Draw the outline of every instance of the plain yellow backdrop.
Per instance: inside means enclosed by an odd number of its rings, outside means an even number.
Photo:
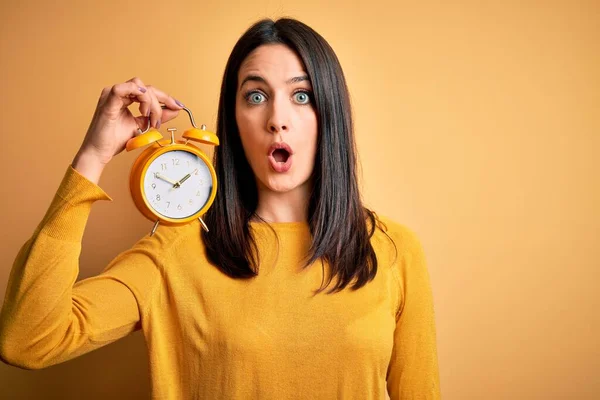
[[[418,234],[426,251],[435,300],[442,394],[445,399],[600,399],[600,295],[600,158],[600,4],[596,1],[465,1],[461,2],[307,1],[260,0],[211,2],[205,1],[27,1],[0,2],[0,116],[2,177],[0,293],[3,297],[13,259],[43,216],[66,169],[82,142],[102,88],[137,76],[173,95],[193,111],[196,121],[214,130],[220,82],[227,57],[238,37],[259,18],[289,16],[300,19],[322,34],[337,52],[350,87],[362,171],[361,184],[366,205],[410,227]],[[143,337],[139,332],[116,343],[66,363],[38,371],[26,371],[0,364],[0,397],[38,399],[148,399],[149,385]],[[79,279],[98,274],[111,259],[149,231],[153,225],[139,214],[129,197],[127,177],[138,151],[117,156],[104,172],[99,184],[115,201],[95,204],[84,237]],[[186,113],[160,129],[190,127]]]

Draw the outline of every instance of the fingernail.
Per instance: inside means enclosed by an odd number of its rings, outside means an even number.
[[[175,98],[175,102],[181,107],[185,107],[181,102],[176,99]]]
[[[146,89],[142,87],[139,87],[139,90],[144,93],[146,92]]]
[[[150,107],[147,111],[146,117],[147,115],[147,117],[150,116],[151,111]]]

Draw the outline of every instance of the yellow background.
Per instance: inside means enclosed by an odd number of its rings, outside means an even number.
[[[2,1],[0,8],[0,129],[2,133],[2,162],[0,295],[4,295],[11,262],[43,216],[66,169],[82,142],[102,88],[137,76],[175,96],[193,111],[196,121],[215,129],[219,86],[226,60],[238,37],[258,18],[288,15],[306,22],[327,39],[341,60],[351,91],[363,177],[361,181],[366,205],[413,228],[425,245],[435,298],[442,393],[445,399],[600,399],[600,295],[600,158],[600,4],[596,1],[348,2],[256,0],[252,1],[102,1]],[[61,399],[149,398],[148,361],[141,333],[69,362],[32,373],[0,364],[2,398]],[[105,170],[99,185],[114,198],[114,203],[100,202],[94,206],[83,242],[80,279],[97,274],[114,257],[150,230],[152,224],[136,211],[128,193],[128,171],[139,151],[117,156]],[[183,114],[164,127],[189,128],[187,116]]]

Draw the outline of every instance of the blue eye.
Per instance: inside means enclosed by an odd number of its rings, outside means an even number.
[[[259,104],[263,102],[265,96],[261,93],[256,91],[251,91],[253,92],[249,92],[246,96],[246,100],[252,104]]]
[[[310,96],[308,92],[306,91],[299,91],[294,94],[295,97],[299,104],[306,104],[310,103]]]

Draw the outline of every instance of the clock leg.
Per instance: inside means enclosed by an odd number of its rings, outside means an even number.
[[[203,221],[201,217],[198,218],[201,223],[201,224],[203,228],[206,232],[209,232],[209,230],[207,226],[204,221]]]
[[[151,232],[150,235],[151,237],[154,234],[159,224],[160,220],[157,220],[153,227]]]

